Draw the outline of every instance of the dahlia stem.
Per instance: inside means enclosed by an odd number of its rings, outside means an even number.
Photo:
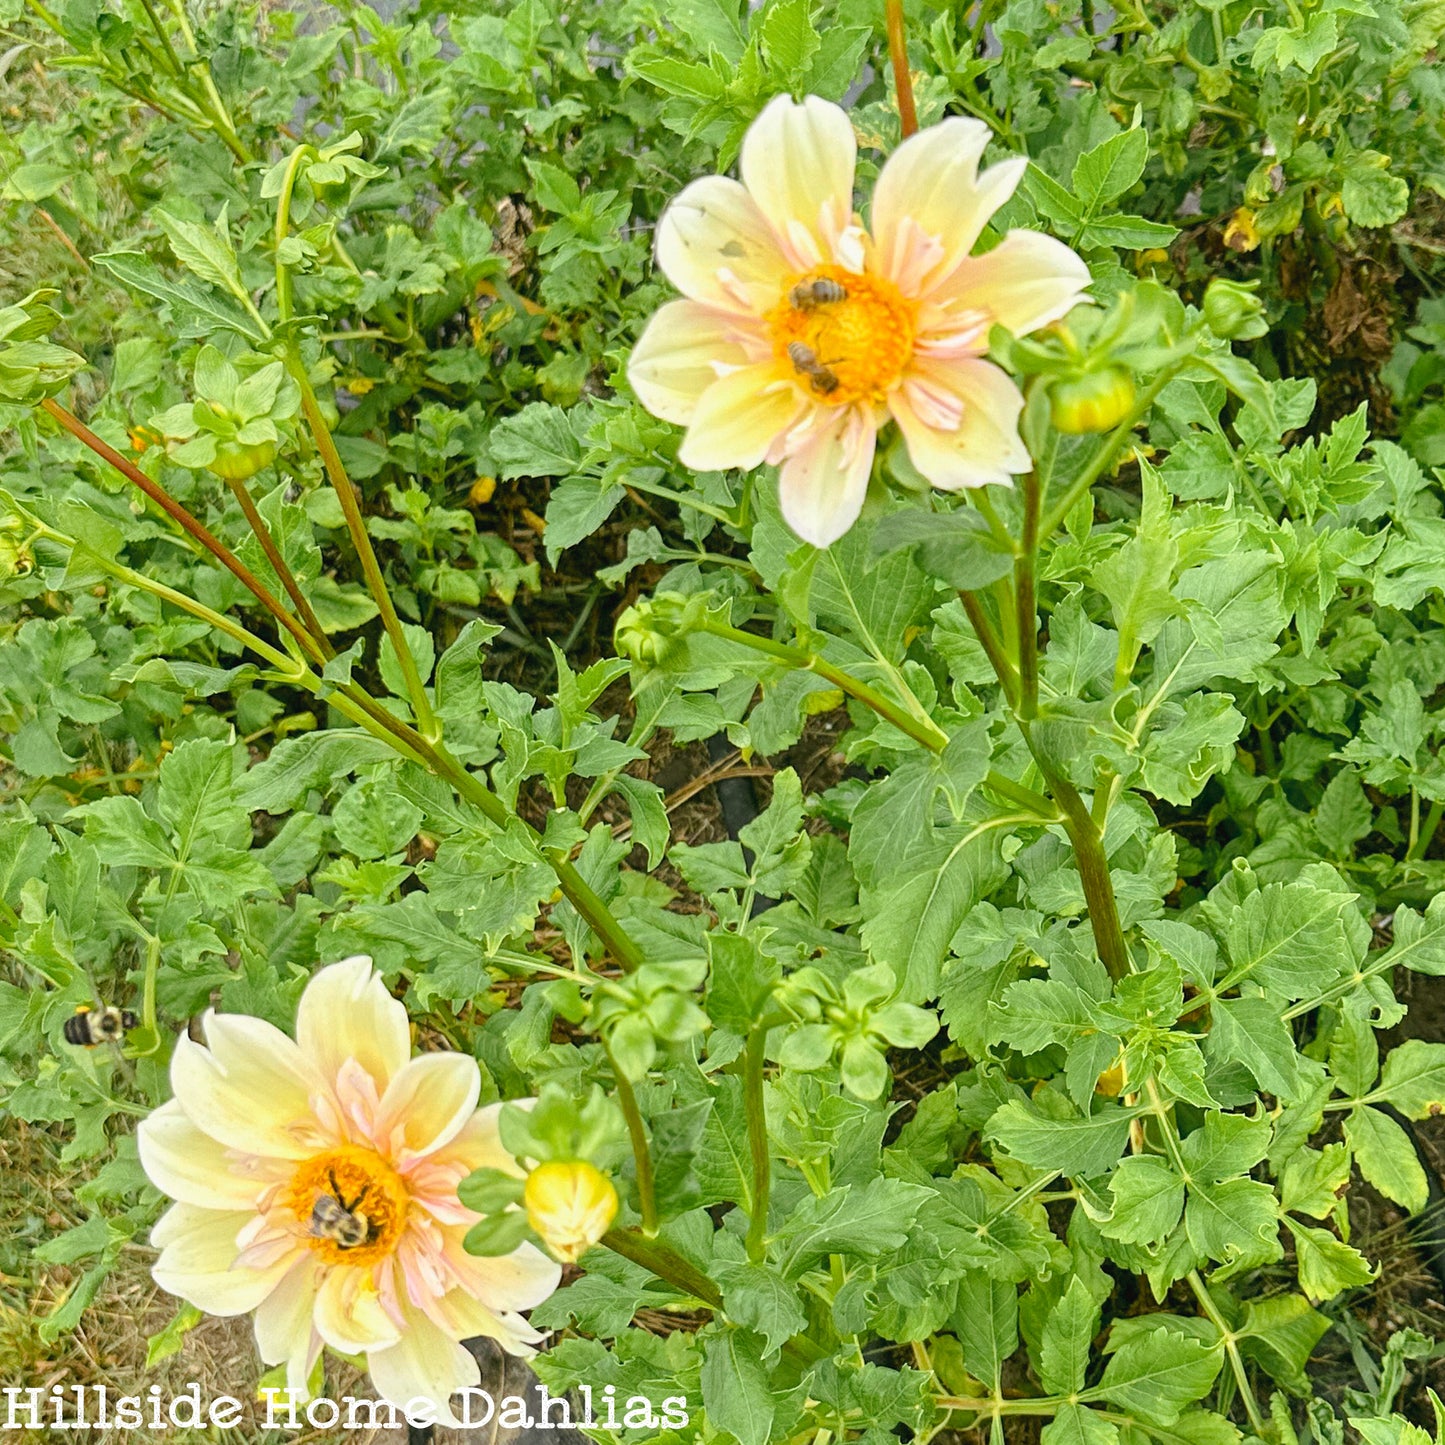
[[[657,1233],[658,1226],[655,1184],[655,1172],[645,1126],[631,1082],[619,1066],[610,1048],[603,1044],[613,1071],[616,1093],[627,1126],[636,1169],[643,1237],[651,1240]]]
[[[227,547],[197,519],[148,476],[108,444],[53,398],[46,398],[40,404],[62,427],[129,480],[240,581],[273,616],[294,636],[304,652],[313,658],[325,661],[315,640],[307,630]]]
[[[934,752],[942,751],[950,738],[938,725],[924,715],[914,713],[816,653],[795,645],[787,644],[719,622],[708,620],[698,624],[699,629],[742,644],[804,670],[815,672],[845,693],[867,706],[908,736]]]
[[[905,139],[919,130],[907,52],[907,35],[902,0],[885,0],[886,27],[893,78],[901,125],[901,135]]]
[[[635,1229],[621,1227],[610,1230],[602,1236],[601,1244],[646,1269],[659,1278],[716,1310],[721,1308],[723,1301],[721,1292],[711,1279],[661,1240],[646,1237]]]
[[[1020,718],[1030,719],[1036,716],[1038,708],[1038,624],[1036,604],[1036,573],[1040,503],[1040,484],[1036,471],[1030,471],[1022,480],[1023,503],[1022,546],[1015,560],[1014,572],[1016,617],[1019,642],[1019,687],[1018,710]]]
[[[348,476],[299,354],[293,350],[287,357],[288,368],[301,389],[302,407],[328,476],[342,508],[349,535],[360,560],[363,572],[400,666],[411,705],[422,735],[434,744],[440,737],[440,730],[366,529],[355,489]]]
[[[764,1090],[765,1045],[768,1030],[765,1024],[759,1022],[749,1035],[744,1061],[744,1100],[753,1173],[753,1186],[746,1246],[749,1259],[756,1264],[764,1262],[766,1254],[765,1242],[771,1182],[770,1153],[767,1131]]]
[[[228,484],[273,570],[282,583],[306,629],[310,632],[324,655],[329,658],[334,655],[334,650],[300,585],[253,500],[245,481],[228,478]]]
[[[1006,699],[1011,707],[1017,706],[1019,695],[1019,676],[981,602],[977,592],[961,591],[960,600],[965,612],[1003,689]]]

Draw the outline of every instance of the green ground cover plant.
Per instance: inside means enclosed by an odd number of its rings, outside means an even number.
[[[497,1116],[508,1160],[459,1184],[482,1272],[539,1250],[578,1268],[530,1314],[545,1384],[692,1403],[687,1426],[623,1424],[598,1439],[817,1444],[942,1436],[1064,1445],[1419,1445],[1445,1436],[1427,1311],[1380,1323],[1381,1250],[1360,1219],[1428,1217],[1432,1179],[1407,1126],[1445,1112],[1445,1040],[1406,1018],[1445,970],[1445,522],[1442,518],[1445,5],[1377,0],[906,4],[797,0],[317,8],[0,0],[7,112],[0,235],[0,719],[0,1096],[7,1134],[73,1183],[64,1217],[0,1202],[0,1374],[23,1382],[138,1260],[165,1202],[137,1151],[136,1126],[171,1099],[178,1035],[209,1008],[294,1031],[301,994],[322,965],[365,954],[405,1008],[417,1048],[474,1059],[481,1103],[536,1099]],[[914,293],[876,288],[819,245],[765,301],[773,353],[682,358],[659,340],[692,257],[666,251],[664,211],[689,184],[735,170],[763,115],[835,117],[858,147],[856,204],[884,248],[885,166],[911,136],[970,137],[1016,174],[959,254],[1029,245],[1024,290],[1054,265],[1060,305],[1028,313],[981,281],[968,374],[1022,405],[979,433],[993,459],[943,482],[907,418],[795,461],[800,416],[864,415],[886,316],[924,335]],[[765,806],[734,838],[677,831],[682,798],[653,762],[720,736],[768,781]],[[737,464],[706,447],[702,387],[756,367],[790,367],[788,441]],[[203,1311],[177,1301],[144,1364],[183,1354]],[[112,1006],[134,1016],[119,1040],[75,1045],[66,1024]],[[303,1371],[317,1391],[366,1350],[331,1348]],[[247,1357],[237,1393],[286,1382],[286,1363]],[[822,175],[780,152],[778,186],[802,193]],[[722,251],[721,269],[746,291],[756,256]],[[827,351],[860,316],[869,347]]]

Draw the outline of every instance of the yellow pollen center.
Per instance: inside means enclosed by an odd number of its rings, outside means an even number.
[[[890,281],[829,265],[803,273],[786,283],[780,302],[766,316],[776,355],[811,399],[828,405],[880,404],[899,379],[913,352],[916,309]]]
[[[344,1146],[309,1159],[297,1167],[284,1201],[296,1216],[311,1248],[328,1264],[369,1265],[393,1253],[406,1225],[409,1197],[404,1181],[378,1153],[362,1146]]]

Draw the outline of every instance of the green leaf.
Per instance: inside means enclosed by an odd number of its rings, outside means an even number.
[[[1345,1121],[1345,1135],[1355,1162],[1364,1178],[1384,1195],[1414,1214],[1425,1208],[1429,1193],[1426,1175],[1412,1144],[1402,1128],[1380,1110],[1362,1105],[1351,1111]]]
[[[1362,1287],[1372,1282],[1375,1275],[1368,1261],[1360,1252],[1323,1228],[1305,1226],[1286,1216],[1285,1221],[1294,1239],[1299,1282],[1302,1290],[1309,1299],[1318,1302],[1330,1299],[1346,1289]]]
[[[1252,1074],[1261,1089],[1287,1100],[1296,1097],[1300,1084],[1297,1050],[1291,1030],[1283,1020],[1280,1006],[1264,998],[1255,996],[1216,1001],[1211,1010],[1212,1026],[1206,1047],[1211,1062],[1230,1061],[1240,1063]]]
[[[1045,1389],[1050,1394],[1073,1394],[1084,1387],[1091,1343],[1098,1327],[1099,1306],[1084,1281],[1077,1277],[1071,1280],[1062,1298],[1050,1312],[1045,1322],[1039,1358],[1039,1375]]]
[[[798,74],[819,50],[820,38],[811,18],[812,0],[772,0],[754,23],[754,28],[760,36],[769,65],[786,74]]]
[[[209,336],[218,329],[237,333],[255,344],[263,342],[265,337],[254,320],[239,308],[190,282],[172,282],[166,279],[153,262],[140,253],[121,251],[96,255],[93,259],[124,285],[169,305],[183,336]]]
[[[1392,1050],[1385,1061],[1379,1084],[1371,1097],[1391,1104],[1411,1119],[1421,1119],[1445,1113],[1445,1044],[1409,1039]]]
[[[1132,1113],[1113,1105],[1099,1104],[1092,1115],[1057,1118],[1042,1115],[1034,1104],[1012,1099],[991,1116],[984,1131],[985,1137],[1005,1150],[1010,1156],[1035,1167],[1056,1170],[1070,1177],[1095,1177],[1106,1173],[1116,1164],[1127,1143]]]
[[[794,1211],[776,1235],[780,1269],[785,1278],[795,1278],[817,1260],[830,1253],[852,1251],[869,1258],[902,1245],[912,1220],[932,1194],[928,1189],[899,1180],[877,1177],[862,1186],[844,1185],[820,1197],[808,1197]]]
[[[729,1320],[754,1331],[766,1341],[766,1353],[771,1354],[780,1348],[786,1341],[806,1328],[807,1317],[794,1290],[768,1268],[747,1263],[723,1261],[714,1265],[712,1275],[724,1294],[724,1308]]]
[[[1148,154],[1148,139],[1143,129],[1136,128],[1114,135],[1081,155],[1075,164],[1072,175],[1073,189],[1091,215],[1105,204],[1120,197],[1141,178]]]
[[[1247,1178],[1228,1179],[1220,1183],[1204,1183],[1191,1177],[1185,1219],[1186,1233],[1195,1250],[1205,1258],[1242,1266],[1262,1264],[1283,1255],[1278,1235],[1278,1203],[1270,1185]]]
[[[359,730],[333,729],[280,741],[265,760],[248,771],[240,781],[236,801],[247,810],[280,813],[299,805],[313,788],[329,792],[339,779],[397,755],[387,743]]]
[[[909,506],[882,517],[872,532],[872,549],[878,555],[909,548],[918,565],[930,575],[957,589],[977,590],[1012,572],[1014,558],[1010,548],[994,537],[982,516],[971,507],[940,513]]]
[[[992,1391],[998,1388],[1005,1363],[1018,1347],[1017,1309],[1018,1295],[1016,1284],[994,1280],[980,1272],[970,1271],[960,1284],[957,1309],[952,1322],[960,1343],[966,1368]]]
[[[864,921],[861,938],[874,958],[891,966],[900,980],[902,996],[911,1002],[930,998],[937,993],[942,965],[951,941],[971,907],[1006,876],[1000,859],[997,829],[979,837],[976,828],[960,825],[935,830],[898,859],[898,873],[882,885],[863,889]]]
[[[1104,1235],[1130,1244],[1151,1245],[1163,1239],[1179,1221],[1184,1207],[1184,1182],[1167,1162],[1155,1156],[1137,1155],[1123,1159],[1109,1180],[1113,1206],[1111,1217],[1099,1226]]]
[[[1119,1438],[1118,1426],[1098,1413],[1077,1403],[1064,1404],[1042,1429],[1040,1437],[1041,1445],[1115,1445]]]
[[[1349,894],[1328,892],[1308,884],[1272,883],[1247,896],[1229,917],[1223,935],[1231,966],[1228,977],[1236,982],[1247,977],[1286,998],[1299,998],[1323,989],[1345,968],[1353,964],[1339,917],[1351,902]]]
[[[1140,1416],[1147,1422],[1159,1425],[1173,1425],[1186,1405],[1202,1398],[1210,1389],[1222,1363],[1222,1350],[1163,1327],[1132,1335],[1110,1359],[1099,1385],[1083,1392],[1083,1399],[1102,1399]]]
[[[1400,176],[1390,174],[1383,166],[1388,164],[1388,158],[1374,152],[1364,152],[1351,160],[1341,190],[1341,198],[1347,217],[1357,225],[1374,228],[1392,225],[1404,216],[1409,206],[1410,191],[1408,183]]]
[[[700,1379],[702,1399],[709,1421],[714,1427],[731,1435],[742,1445],[769,1445],[776,1406],[770,1388],[769,1373],[762,1362],[767,1352],[760,1338],[746,1330],[726,1329],[705,1339]]]

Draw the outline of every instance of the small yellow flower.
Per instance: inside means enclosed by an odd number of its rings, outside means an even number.
[[[1239,207],[1226,226],[1223,236],[1224,243],[1229,249],[1242,253],[1251,251],[1257,248],[1260,242],[1260,238],[1256,223],[1255,213],[1249,207]]]
[[[584,1161],[550,1161],[539,1164],[527,1176],[523,1200],[529,1223],[557,1260],[574,1263],[606,1233],[618,1211],[618,1198],[612,1182],[592,1164]]]
[[[417,1397],[434,1401],[440,1423],[458,1424],[447,1403],[454,1392],[479,1383],[478,1363],[459,1341],[485,1334],[516,1355],[542,1339],[521,1314],[554,1292],[561,1274],[556,1264],[527,1242],[505,1257],[479,1258],[466,1253],[462,1240],[481,1216],[458,1201],[459,1182],[480,1167],[522,1172],[498,1138],[499,1105],[477,1108],[480,1078],[475,1060],[457,1052],[411,1055],[408,1015],[363,956],[325,967],[310,980],[300,1000],[295,1040],[258,1017],[206,1014],[204,1047],[181,1033],[170,1065],[174,1097],[140,1124],[140,1162],[154,1185],[176,1201],[156,1226],[151,1241],[161,1252],[152,1272],[161,1287],[212,1316],[252,1314],[259,1351],[267,1365],[286,1363],[288,1384],[302,1396],[323,1343],[345,1354],[365,1354],[372,1383],[382,1397],[402,1407]]]
[[[497,482],[494,476],[483,475],[476,478],[470,488],[468,494],[468,502],[474,506],[481,506],[491,501],[495,493]]]
[[[1023,399],[1010,377],[984,359],[992,325],[1027,334],[1065,315],[1078,303],[1091,275],[1082,260],[1058,240],[1016,229],[985,255],[970,254],[992,215],[1011,197],[1028,163],[1020,156],[977,171],[991,132],[978,120],[952,117],[905,140],[886,162],[875,186],[867,229],[853,208],[857,141],[847,112],[814,96],[800,103],[779,95],[754,120],[740,150],[741,183],[718,175],[694,181],[673,201],[658,223],[657,264],[685,298],[664,304],[632,352],[627,374],[637,396],[653,414],[688,428],[678,457],[696,471],[779,464],[782,514],[799,537],[824,548],[851,528],[862,507],[880,429],[890,418],[899,425],[914,467],[941,491],[1004,483],[1032,465],[1017,428]]]

